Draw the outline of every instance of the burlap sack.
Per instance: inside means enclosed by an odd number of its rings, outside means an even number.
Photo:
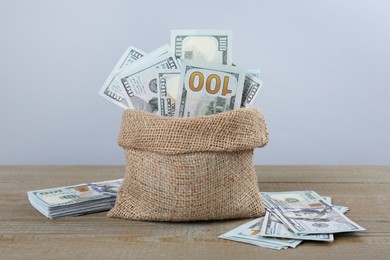
[[[262,147],[268,143],[268,134],[264,119],[259,110],[244,108],[214,115],[188,118],[172,118],[159,116],[135,110],[126,110],[123,116],[119,139],[119,145],[124,148],[126,155],[126,174],[113,209],[109,211],[108,216],[135,220],[168,221],[186,221],[226,219],[256,217],[264,215],[264,207],[258,194],[259,190],[253,166],[253,151],[255,147]]]

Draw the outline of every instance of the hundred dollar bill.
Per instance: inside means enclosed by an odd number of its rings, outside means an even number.
[[[349,208],[347,207],[335,205],[332,207],[334,208],[338,211],[344,214],[345,213],[349,211]]]
[[[130,108],[141,110],[153,113],[158,113],[158,105],[157,82],[157,69],[178,69],[179,65],[175,57],[170,53],[166,53],[166,54],[159,56],[142,63],[141,65],[129,67],[119,73],[116,78],[121,81],[125,94],[124,95],[128,102]]]
[[[245,72],[248,74],[257,78],[261,78],[260,77],[261,70],[259,69],[249,69]]]
[[[248,107],[252,104],[263,84],[263,82],[259,79],[247,73],[244,84],[241,107]]]
[[[249,239],[246,239],[233,236],[228,237],[224,237],[220,236],[219,238],[220,238],[237,242],[249,244],[258,246],[266,248],[279,250],[288,248],[288,246],[285,246],[271,243],[265,242],[260,242]]]
[[[157,79],[158,101],[158,114],[165,116],[173,117],[175,114],[176,99],[177,97],[179,85],[181,71],[178,69],[165,70],[159,69],[157,73]]]
[[[177,59],[188,59],[228,65],[232,65],[232,31],[226,30],[171,30],[171,46]]]
[[[123,95],[122,87],[114,80],[116,75],[120,69],[127,66],[133,62],[142,58],[146,53],[138,49],[133,46],[129,46],[123,54],[106,80],[103,85],[99,92],[101,96],[119,106],[125,109],[128,108],[127,102]]]
[[[349,208],[344,206],[333,205],[331,204],[332,200],[331,197],[329,197],[323,196],[322,198],[324,202],[326,202],[328,205],[332,205],[333,209],[334,208],[340,212],[344,214],[345,213],[349,211]],[[264,205],[266,206],[267,210],[274,214],[271,215],[280,222],[282,222],[280,218],[273,212],[274,206],[268,202],[264,200],[263,201]],[[259,193],[262,198],[261,192],[259,192]]]
[[[328,196],[322,196],[323,202],[324,200],[327,204],[332,205],[332,198]]]
[[[295,247],[303,241],[301,240],[291,239],[285,240],[287,239],[270,238],[262,237],[260,234],[263,221],[264,217],[263,217],[253,220],[234,229],[218,237],[221,238],[246,243],[253,244],[259,246],[275,249],[284,249],[288,247]]]
[[[366,229],[349,219],[339,211],[328,204],[318,194],[313,191],[291,191],[289,192],[262,192],[260,193],[264,201],[267,201],[266,206],[272,214],[276,215],[281,221],[284,224],[293,232],[299,234],[337,233],[342,232],[362,231]]]
[[[201,115],[209,115],[232,110],[240,107],[245,76],[245,72],[237,67],[199,62],[189,60],[185,60],[182,65],[179,89],[177,98],[175,116],[178,117],[189,117]]]
[[[340,212],[344,214],[345,213],[349,211],[349,208],[344,206],[334,205],[333,204],[333,208],[337,209]],[[332,201],[331,197],[324,197],[326,196],[322,197],[326,203],[329,203],[327,204],[332,205],[332,204],[331,200]]]
[[[283,238],[296,239],[305,240],[320,241],[331,242],[335,240],[333,234],[316,234],[300,235],[293,232],[285,225],[275,216],[268,211],[267,211],[265,216],[261,230],[260,235],[266,237],[274,237]],[[348,207],[338,206],[332,206],[342,213],[348,212]],[[323,197],[324,201],[330,204],[331,202],[331,197]]]
[[[164,45],[159,47],[146,54],[141,58],[131,63],[127,64],[118,70],[116,74],[115,73],[114,83],[118,85],[123,93],[124,96],[124,94],[122,84],[120,80],[118,80],[117,75],[127,73],[127,71],[130,71],[139,66],[141,66],[147,64],[151,62],[155,59],[170,52],[170,46],[167,44]]]
[[[320,234],[300,235],[296,234],[291,231],[281,222],[276,218],[269,212],[267,211],[262,225],[260,235],[266,237],[273,237],[284,238],[304,240],[321,241],[331,242],[335,240],[333,234]]]
[[[120,69],[117,73],[117,75],[121,73],[126,73],[126,71],[130,71],[139,66],[141,66],[147,64],[151,62],[158,57],[162,56],[169,53],[170,51],[170,46],[167,44],[164,45],[159,47],[144,55],[145,56],[135,62],[132,63],[127,65]],[[121,86],[121,82],[120,81],[116,81],[120,84]]]

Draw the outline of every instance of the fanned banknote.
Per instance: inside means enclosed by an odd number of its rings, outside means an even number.
[[[128,102],[130,108],[146,111],[146,112],[157,113],[158,111],[157,75],[157,69],[178,69],[179,65],[175,57],[171,53],[167,53],[160,56],[150,59],[146,62],[129,67],[119,73],[116,77],[122,84],[125,94],[124,95]]]
[[[169,47],[168,43],[157,48],[146,54],[140,59],[125,66],[118,71],[117,75],[120,74],[126,73],[126,71],[130,71],[137,67],[148,64],[153,61],[158,57],[170,53],[170,45]],[[118,83],[122,83],[119,80]]]
[[[246,69],[247,76],[248,74],[257,78],[261,78],[260,77],[261,70],[259,69],[248,69],[247,71]]]
[[[245,79],[242,97],[242,100],[241,107],[248,107],[252,104],[263,84],[261,80],[256,77],[251,75],[247,73]]]
[[[319,234],[299,235],[294,233],[290,230],[276,217],[267,211],[265,216],[261,230],[260,235],[266,237],[274,237],[283,238],[296,239],[307,240],[318,241],[333,242],[334,238],[333,234]],[[340,211],[343,214],[347,212],[348,208],[343,206],[339,206],[333,205],[333,207]],[[322,197],[324,201],[331,205],[331,197]]]
[[[273,237],[284,238],[304,240],[321,241],[332,242],[334,239],[333,234],[318,234],[300,235],[296,234],[288,229],[281,221],[273,216],[270,212],[266,212],[262,226],[261,230],[260,235],[266,237]]]
[[[62,217],[69,217],[92,213],[111,209],[115,202],[118,191],[123,182],[123,179],[82,184],[71,186],[38,190],[28,192],[28,198],[31,204],[40,212],[47,217],[52,219]]]
[[[232,31],[226,30],[171,30],[171,46],[175,54],[176,58],[183,60],[187,59],[212,63],[231,65],[232,63]]]
[[[185,60],[182,65],[181,75],[175,113],[176,117],[189,117],[203,115],[209,115],[232,110],[240,107],[245,77],[245,71],[237,67]]]
[[[290,239],[267,238],[260,235],[262,225],[264,217],[260,217],[262,218],[255,219],[236,228],[218,237],[221,238],[231,240],[239,242],[247,243],[263,247],[274,249],[285,249],[289,247],[295,247],[302,242],[302,240]]]
[[[137,60],[141,59],[146,53],[138,49],[133,46],[129,46],[123,54],[106,80],[103,85],[99,92],[101,96],[119,106],[125,109],[128,108],[128,104],[125,98],[124,99],[124,94],[122,88],[120,84],[114,80],[116,76],[120,69],[122,69]]]
[[[157,79],[158,101],[158,115],[173,117],[175,115],[176,99],[177,98],[181,71],[178,69],[172,69],[168,70],[158,69],[157,72]]]
[[[271,199],[263,200],[267,210],[265,216],[251,221],[232,230],[218,237],[225,239],[275,249],[286,249],[290,247],[295,247],[303,241],[307,240],[323,242],[332,242],[334,238],[333,234],[327,233],[300,234],[291,230],[287,224],[282,221],[283,217],[275,214],[276,207]],[[324,207],[331,207],[342,214],[348,211],[348,207],[331,205],[331,197],[321,197],[313,191],[294,191],[290,192],[264,192],[263,196],[267,194],[274,199],[285,205],[286,212],[300,212],[307,217],[307,209],[319,211]],[[316,223],[323,223],[324,219],[319,222],[319,219],[315,219]],[[348,232],[352,230],[338,231],[341,232]],[[342,228],[345,224],[343,220],[341,226]]]
[[[332,201],[331,197],[325,196],[322,197],[325,202],[330,205],[334,208],[340,212],[344,214],[349,211],[349,208],[344,206],[334,205],[332,205]]]
[[[333,233],[359,231],[362,231],[366,229],[349,219],[335,208],[325,202],[323,198],[313,191],[292,191],[290,192],[262,192],[260,193],[269,211],[274,215],[293,232],[297,234],[304,234]]]

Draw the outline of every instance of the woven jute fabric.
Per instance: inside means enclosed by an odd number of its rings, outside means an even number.
[[[264,118],[258,109],[243,108],[214,115],[188,118],[175,118],[163,117],[136,110],[125,110],[119,136],[119,145],[124,148],[126,156],[126,173],[123,184],[119,191],[114,208],[108,212],[108,216],[136,220],[165,221],[189,221],[226,219],[256,217],[264,215],[264,207],[259,195],[257,180],[253,165],[253,148],[266,146],[268,139],[268,134]]]

